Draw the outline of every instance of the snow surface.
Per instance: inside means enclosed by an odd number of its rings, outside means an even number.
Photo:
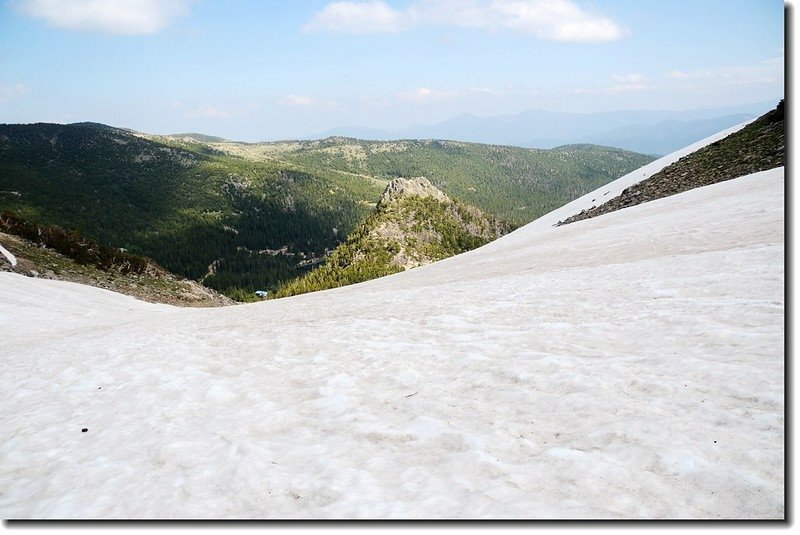
[[[5,518],[778,518],[784,517],[784,193],[782,168],[717,184],[559,228],[533,224],[472,252],[400,274],[349,287],[280,300],[216,309],[184,309],[150,304],[93,287],[0,273],[0,332],[1,340],[0,515]]]
[[[12,266],[16,266],[17,262],[16,258],[11,252],[6,249],[0,244],[0,254],[4,256]]]

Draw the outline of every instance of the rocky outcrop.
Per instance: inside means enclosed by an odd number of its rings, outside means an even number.
[[[436,187],[426,177],[417,177],[413,178],[396,178],[390,181],[380,199],[378,205],[379,208],[384,207],[398,199],[412,196],[421,197],[430,197],[445,202],[452,202],[449,197]]]
[[[451,199],[424,177],[394,179],[388,184],[373,214],[352,233],[325,261],[321,267],[279,289],[272,297],[281,297],[352,284],[425,265],[481,246],[514,229],[513,225],[490,216],[478,209]]]
[[[396,250],[389,265],[406,270],[421,266],[464,251],[493,240],[508,232],[511,228],[474,207],[456,203],[424,177],[393,179],[386,188],[376,209],[376,223],[369,232],[369,236],[377,241],[391,244],[391,249]],[[464,245],[452,247],[454,241]]]

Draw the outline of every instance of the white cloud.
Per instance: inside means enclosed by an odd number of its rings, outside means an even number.
[[[283,104],[295,106],[310,106],[316,104],[316,102],[313,98],[309,97],[291,94],[279,100],[280,103]]]
[[[419,103],[443,100],[449,98],[456,96],[456,92],[444,91],[440,91],[427,88],[418,88],[412,91],[402,92],[397,94],[397,99],[404,102],[414,102]]]
[[[322,31],[336,33],[365,34],[372,33],[389,33],[404,30],[408,23],[408,18],[405,14],[395,10],[380,0],[373,0],[368,2],[343,1],[330,3],[320,11],[314,14],[311,21],[303,28],[307,31]]]
[[[21,13],[29,16],[42,19],[50,26],[74,30],[93,31],[122,35],[151,34],[160,31],[170,24],[172,20],[187,13],[187,0],[19,0],[14,4]]]
[[[533,35],[538,38],[559,41],[587,42],[610,41],[620,39],[623,34],[622,28],[609,18],[588,13],[570,0],[498,0],[491,2],[485,23],[496,29],[512,29]]]
[[[231,117],[231,114],[227,111],[215,106],[207,105],[188,110],[183,113],[183,118],[194,119],[219,119]]]
[[[313,15],[310,22],[303,28],[307,31],[319,31],[356,34],[396,32],[427,25],[473,28],[494,31],[515,31],[528,34],[540,39],[576,42],[595,42],[617,40],[623,36],[623,29],[610,18],[584,10],[572,0],[416,0],[404,9],[395,9],[381,0],[332,2]]]
[[[25,95],[30,92],[30,88],[26,84],[20,83],[15,83],[11,84],[0,82],[0,104]]]

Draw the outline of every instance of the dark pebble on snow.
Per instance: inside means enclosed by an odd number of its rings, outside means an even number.
[[[88,432],[88,428],[82,428],[81,432]]]

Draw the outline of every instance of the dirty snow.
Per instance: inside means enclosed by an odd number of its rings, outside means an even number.
[[[0,447],[0,517],[11,518],[782,518],[784,514],[784,211],[783,168],[713,185],[560,228],[533,224],[477,250],[438,263],[363,284],[281,300],[217,309],[181,309],[144,303],[97,288],[0,272],[1,408]]]

